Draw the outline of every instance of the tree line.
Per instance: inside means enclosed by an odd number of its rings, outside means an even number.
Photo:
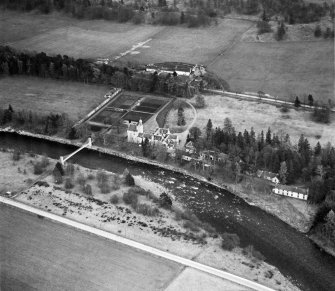
[[[49,113],[43,113],[43,114],[31,111],[32,110],[16,110],[9,104],[8,108],[0,108],[0,126],[11,126],[18,129],[22,129],[39,134],[51,135],[58,134],[62,134],[67,136],[71,130],[73,123],[69,118],[67,114]]]
[[[153,24],[170,25],[174,25],[185,24],[189,27],[194,27],[210,25],[214,20],[216,16],[213,10],[203,9],[189,9],[186,11],[179,11],[176,5],[168,6],[166,0],[156,2],[145,2],[137,0],[132,2],[105,0],[98,1],[80,0],[33,0],[29,1],[23,0],[0,0],[0,5],[6,8],[15,10],[28,11],[35,9],[47,14],[54,10],[62,11],[75,17],[81,19],[104,19],[109,21],[126,22],[132,21],[135,25],[145,22],[149,22]]]
[[[253,129],[237,133],[230,119],[226,117],[223,128],[218,127],[214,128],[210,119],[205,129],[205,133],[201,135],[201,129],[191,129],[188,139],[193,141],[198,150],[206,149],[219,151],[227,155],[230,162],[220,166],[229,168],[227,172],[233,173],[235,176],[244,173],[254,173],[258,170],[265,170],[278,173],[282,184],[303,184],[308,185],[310,194],[310,202],[315,203],[321,203],[327,199],[335,199],[333,191],[335,188],[335,149],[329,142],[325,147],[321,147],[319,141],[313,149],[307,139],[302,134],[297,144],[292,144],[288,134],[283,134],[279,135],[272,132],[270,128],[265,132],[261,131],[257,136]]]
[[[190,0],[188,3],[191,8],[201,8],[212,9],[215,13],[220,14],[220,13],[227,14],[234,12],[249,15],[255,15],[265,11],[268,18],[281,15],[287,23],[291,24],[300,23],[309,23],[319,21],[324,16],[328,14],[334,19],[334,3],[330,4],[326,2],[320,3],[312,3],[301,0],[239,0],[235,1],[227,0]]]
[[[43,52],[39,53],[27,52],[19,52],[7,46],[0,46],[0,75],[23,75],[36,76],[44,78],[50,78],[88,83],[97,83],[110,85],[133,91],[152,92],[156,92],[181,97],[191,97],[203,87],[203,81],[200,82],[192,81],[176,74],[165,74],[149,73],[142,70],[133,69],[120,65],[113,66],[104,64],[100,65],[94,63],[88,59],[75,59],[66,55],[62,55],[50,56]]]

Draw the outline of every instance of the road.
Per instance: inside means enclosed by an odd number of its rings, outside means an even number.
[[[286,105],[290,105],[295,106],[295,103],[278,99],[275,98],[271,96],[271,97],[262,96],[260,97],[255,94],[257,93],[254,93],[254,95],[243,93],[236,93],[227,91],[211,89],[206,89],[207,92],[216,93],[214,94],[219,94],[230,97],[237,98],[251,99],[259,101],[264,101],[275,104]],[[301,107],[307,109],[312,110],[316,107],[304,104],[300,104]],[[330,111],[335,112],[335,108],[331,108]],[[321,109],[321,106],[317,108]],[[269,96],[271,95],[266,94]]]
[[[66,289],[70,289],[88,280],[83,286],[93,285],[88,290],[137,290],[162,290],[169,286],[171,281],[178,281],[182,284],[188,284],[181,272],[185,267],[192,272],[197,271],[201,273],[203,277],[197,284],[207,284],[215,276],[217,281],[216,285],[221,286],[221,290],[243,290],[274,291],[269,288],[235,275],[180,257],[104,231],[41,210],[0,196],[1,221],[0,225],[1,251],[1,284],[5,284],[6,290],[8,286],[20,284],[17,276],[28,272],[28,279],[25,284],[29,284],[36,281],[36,277],[40,276],[39,281],[47,279],[48,285],[51,278],[57,277],[56,286],[42,286],[50,290],[58,290],[58,282],[64,282],[68,285]],[[114,243],[121,243],[112,246],[113,253],[105,252],[103,246],[96,245],[90,253],[91,259],[87,254],[85,246],[92,247],[91,241],[95,242],[102,238],[107,238]],[[49,271],[55,276],[38,271],[45,270],[50,262],[56,266],[56,270]],[[87,235],[94,234],[86,240],[81,238],[82,233],[76,237],[75,229],[84,230]],[[58,258],[65,258],[62,250],[65,245],[66,263],[61,260],[61,264],[57,264]],[[74,248],[68,248],[72,246],[72,241],[67,239],[69,232],[74,234],[69,238],[75,241]],[[49,218],[53,221],[61,222],[67,230],[62,229],[61,225],[51,222]],[[74,273],[69,275],[70,272],[64,271],[67,264]],[[29,233],[25,233],[26,225],[33,226]],[[55,225],[58,232],[57,239],[53,239]],[[37,259],[36,269],[26,268],[33,265]],[[82,270],[86,268],[82,274],[75,273],[78,269]],[[79,260],[85,258],[85,266]],[[153,257],[142,257],[149,254],[154,255]],[[70,260],[73,256],[77,258],[74,262]],[[48,234],[47,238],[43,235],[39,237],[38,234]],[[92,264],[95,271],[91,276]],[[46,228],[39,231],[40,225]],[[33,260],[32,264],[28,264],[29,259]],[[27,246],[26,241],[33,243]],[[148,286],[143,289],[142,283]],[[67,228],[68,224],[75,228]],[[54,254],[56,250],[60,250],[58,254]],[[49,243],[52,238],[51,249]],[[25,239],[21,240],[23,233]],[[139,277],[141,283],[138,287]],[[30,221],[24,221],[29,217]],[[18,244],[18,248],[12,248]],[[73,281],[77,274],[77,280]],[[17,225],[22,228],[16,229]],[[15,214],[11,213],[12,209]]]
[[[0,266],[1,272],[0,283],[0,290],[143,290],[163,290],[182,271],[182,266],[174,262],[142,252],[124,245],[57,223],[47,219],[39,218],[33,214],[0,204]]]

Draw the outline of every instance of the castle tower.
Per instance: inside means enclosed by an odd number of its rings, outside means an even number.
[[[138,124],[137,127],[137,132],[139,133],[143,133],[144,132],[142,120],[140,119]]]

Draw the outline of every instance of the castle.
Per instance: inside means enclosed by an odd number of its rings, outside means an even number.
[[[169,128],[157,128],[154,133],[145,133],[143,125],[141,118],[138,123],[134,122],[130,123],[127,130],[127,141],[129,142],[141,144],[143,142],[147,139],[151,145],[164,145],[167,149],[167,150],[171,152],[175,150],[175,148],[179,143],[179,137],[175,134],[171,134]]]

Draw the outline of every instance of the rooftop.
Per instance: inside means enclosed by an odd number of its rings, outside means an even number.
[[[308,189],[304,188],[302,188],[294,186],[284,185],[280,184],[275,187],[275,188],[279,189],[284,190],[295,192],[302,194],[306,194],[307,196],[308,192]]]
[[[131,131],[136,132],[137,131],[137,127],[136,124],[130,124],[128,128],[128,131]]]

